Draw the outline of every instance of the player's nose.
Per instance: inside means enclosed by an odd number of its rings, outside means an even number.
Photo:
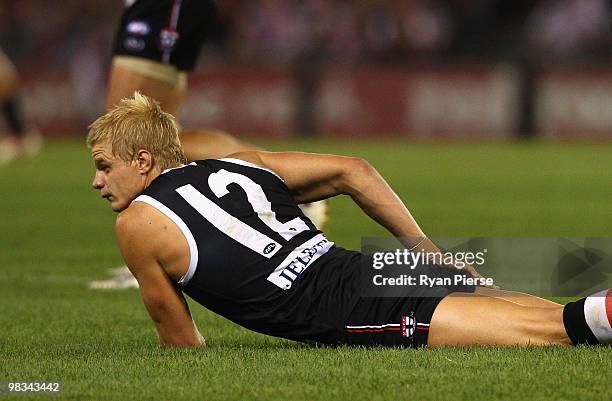
[[[92,183],[92,187],[97,190],[98,190],[104,187],[104,183],[102,178],[100,172],[96,172]]]

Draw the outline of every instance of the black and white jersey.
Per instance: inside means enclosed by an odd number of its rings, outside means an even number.
[[[179,283],[186,294],[207,308],[245,327],[259,332],[300,341],[312,341],[326,343],[338,343],[349,314],[359,298],[359,264],[365,260],[361,254],[336,247],[308,219],[297,206],[281,177],[269,170],[238,159],[223,159],[198,161],[185,166],[165,171],[134,201],[147,203],[166,215],[179,227],[187,240],[191,256],[188,271]]]
[[[204,42],[213,33],[216,17],[216,2],[212,0],[125,0],[126,7],[124,11],[114,38],[113,55],[118,56],[127,56],[139,59],[147,59],[159,63],[172,65],[180,71],[189,71],[193,70]]]

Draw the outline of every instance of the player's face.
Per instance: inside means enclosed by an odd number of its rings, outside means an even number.
[[[93,188],[100,191],[101,196],[110,202],[112,208],[115,212],[119,212],[127,208],[132,200],[145,188],[144,179],[135,160],[129,163],[117,158],[113,155],[109,146],[102,144],[95,144],[92,148],[92,155],[96,170],[93,182]]]

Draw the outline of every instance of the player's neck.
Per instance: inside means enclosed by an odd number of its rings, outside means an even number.
[[[142,189],[146,189],[160,174],[161,176],[161,172],[158,167],[154,167],[148,172],[144,178],[144,188]]]

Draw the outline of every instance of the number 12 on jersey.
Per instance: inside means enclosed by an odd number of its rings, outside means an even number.
[[[177,193],[201,215],[215,227],[234,240],[267,258],[274,256],[283,247],[279,243],[265,234],[253,228],[227,212],[205,196],[189,183],[176,189]],[[208,186],[219,199],[229,193],[227,187],[233,183],[238,185],[243,189],[252,208],[264,224],[288,241],[296,235],[309,229],[307,225],[301,218],[297,217],[285,223],[278,221],[269,201],[260,185],[244,175],[221,169],[208,177]]]

